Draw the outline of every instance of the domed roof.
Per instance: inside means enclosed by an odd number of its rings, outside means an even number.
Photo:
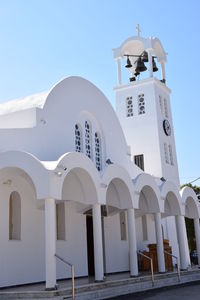
[[[145,38],[138,36],[134,36],[125,40],[120,46],[120,47],[113,49],[114,57],[116,59],[121,58],[125,55],[132,54],[137,55],[141,55],[144,50],[152,49],[151,50],[153,55],[157,57],[158,62],[166,62],[166,53],[159,39],[150,37],[151,38]]]

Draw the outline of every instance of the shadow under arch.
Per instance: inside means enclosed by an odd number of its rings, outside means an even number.
[[[85,169],[78,167],[77,167],[70,170],[65,177],[62,188],[62,200],[70,201],[73,202],[77,202],[86,205],[92,205],[98,203],[98,196],[95,184],[90,174]]]
[[[197,197],[193,189],[189,187],[185,186],[180,192],[183,204],[185,205],[185,217],[192,219],[195,219],[200,217],[199,206],[199,202]]]
[[[164,213],[162,213],[162,217],[173,216],[179,215],[183,215],[184,214],[184,210],[179,191],[175,184],[172,182],[167,180],[166,182],[162,184],[160,188],[161,190],[161,197],[163,201],[164,199]]]
[[[164,204],[163,206],[160,200],[161,197],[160,192],[160,191],[154,179],[149,174],[143,173],[139,175],[138,175],[134,181],[135,193],[135,200],[137,201],[138,205],[136,212],[137,212],[137,215],[141,215],[149,213],[153,213],[162,212],[164,209]]]
[[[8,177],[12,175],[17,175],[17,174],[27,180],[28,183],[34,187],[37,199],[43,199],[49,196],[49,176],[48,172],[40,161],[39,159],[29,153],[21,151],[7,151],[0,154],[0,174],[7,172]]]
[[[30,175],[22,169],[15,167],[6,167],[2,169],[0,169],[0,181],[2,185],[11,187],[11,191],[13,189],[12,184],[13,186],[13,180],[14,182],[15,178],[20,177],[24,179],[31,188],[33,192],[35,199],[37,199],[38,194],[35,183],[34,182]],[[13,191],[15,191],[14,189]],[[17,190],[16,192],[18,192]]]

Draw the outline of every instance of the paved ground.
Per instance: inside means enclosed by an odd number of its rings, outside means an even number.
[[[139,293],[131,295],[119,296],[111,299],[115,300],[141,300],[145,299],[152,300],[191,300],[191,299],[195,300],[199,300],[200,298],[200,282],[197,283],[189,284],[185,286],[170,287],[165,289],[149,291],[147,292]]]

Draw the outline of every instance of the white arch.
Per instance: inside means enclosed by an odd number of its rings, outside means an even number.
[[[145,173],[141,173],[133,180],[135,192],[134,196],[134,200],[137,204],[137,208],[139,208],[139,202],[141,194],[142,191],[144,195],[144,197],[149,204],[147,209],[150,209],[151,212],[163,212],[164,210],[164,203],[161,202],[160,199],[161,198],[160,191],[155,181],[151,175]],[[148,192],[151,193],[151,201],[148,201]]]
[[[161,193],[161,199],[164,200],[164,206],[165,214],[170,215],[184,215],[184,207],[182,203],[180,194],[178,189],[176,185],[172,182],[168,180],[167,181],[163,183],[160,187]]]
[[[115,189],[116,189],[120,199],[119,200],[119,208],[123,209],[134,208],[135,204],[133,200],[134,190],[133,184],[130,176],[128,172],[122,167],[118,165],[114,164],[112,164],[107,167],[102,177],[102,181],[104,186],[105,186],[104,193],[105,198],[106,198],[106,194],[111,184],[114,184]],[[122,198],[124,194],[124,198],[122,200]]]
[[[48,197],[49,195],[49,173],[45,168],[41,162],[34,156],[26,152],[20,151],[7,151],[5,152],[0,153],[0,170],[6,170],[13,172],[11,173],[12,175],[14,171],[15,173],[24,176],[27,174],[33,183],[36,194],[37,199],[43,199]],[[26,178],[30,181],[28,177]]]
[[[180,193],[182,200],[182,201],[185,206],[185,217],[191,218],[195,219],[200,217],[200,207],[198,199],[193,189],[187,186],[181,189]]]
[[[87,200],[90,201],[86,204],[102,203],[103,199],[100,187],[100,177],[98,172],[95,166],[91,160],[87,156],[82,153],[74,152],[69,152],[60,157],[54,166],[53,170],[55,174],[52,174],[52,180],[51,184],[52,188],[51,193],[54,198],[58,199],[62,199],[63,186],[65,179],[69,174],[75,178],[81,184],[83,189],[86,183],[84,177],[87,177],[88,181],[90,181],[90,187],[93,186],[96,194],[95,199]]]

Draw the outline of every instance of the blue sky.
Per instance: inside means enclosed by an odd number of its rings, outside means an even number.
[[[113,87],[116,83],[116,67],[111,49],[117,47],[128,37],[136,34],[135,26],[139,21],[143,37],[157,36],[161,41],[168,55],[168,61],[166,67],[167,84],[172,89],[171,102],[181,183],[191,181],[200,175],[200,81],[200,59],[199,55],[200,43],[200,1],[196,0],[159,1],[149,0],[138,1],[132,0],[123,1],[119,0],[104,0],[98,1],[92,0],[0,0],[0,102],[50,89],[54,84],[62,78],[69,75],[80,75],[90,80],[100,88],[114,105],[114,96]],[[195,182],[200,185],[200,181]]]

